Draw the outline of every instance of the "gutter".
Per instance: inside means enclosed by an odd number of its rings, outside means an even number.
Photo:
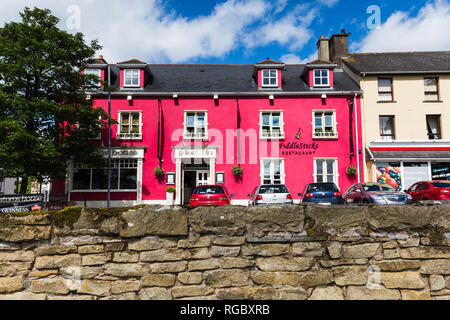
[[[315,96],[324,94],[329,95],[341,96],[356,95],[362,95],[363,92],[360,89],[355,91],[325,91],[303,92],[282,92],[276,91],[254,92],[224,92],[220,93],[210,92],[152,92],[138,91],[140,92],[128,91],[112,92],[111,94],[114,96],[163,96],[173,97],[173,95],[184,96],[210,96],[216,94],[220,96],[265,96],[269,95],[282,96]],[[90,92],[89,94],[92,96],[103,96],[108,94],[105,92],[100,92],[94,93]]]
[[[393,75],[397,74],[401,75],[403,74],[407,75],[416,74],[450,74],[450,71],[435,71],[429,70],[427,71],[390,71],[370,72],[359,72],[360,76],[371,75]]]

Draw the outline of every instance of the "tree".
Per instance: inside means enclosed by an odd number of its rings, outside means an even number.
[[[22,177],[21,192],[26,192],[28,183],[31,178],[42,181],[65,176],[68,159],[87,166],[97,166],[103,159],[97,147],[88,141],[100,133],[102,123],[107,117],[103,110],[92,107],[92,101],[87,99],[86,91],[93,90],[99,81],[98,77],[90,75],[83,76],[81,71],[94,61],[94,53],[101,48],[96,40],[87,45],[81,33],[71,34],[58,28],[59,19],[51,14],[50,9],[26,8],[21,14],[22,21],[6,23],[0,30],[0,179],[6,177]]]

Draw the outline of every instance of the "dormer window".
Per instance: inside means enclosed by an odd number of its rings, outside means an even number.
[[[128,69],[124,70],[124,86],[127,87],[139,87],[140,85],[140,70],[138,69]]]
[[[313,79],[315,88],[316,87],[329,87],[330,85],[329,74],[329,70],[327,69],[317,69],[313,70],[314,79]]]
[[[88,68],[90,69],[85,69],[84,72],[85,75],[92,75],[97,76],[101,81],[101,69]],[[97,83],[94,84],[99,87],[101,86],[101,82],[99,82]]]
[[[278,87],[278,70],[274,69],[263,69],[262,72],[262,83],[264,87]]]

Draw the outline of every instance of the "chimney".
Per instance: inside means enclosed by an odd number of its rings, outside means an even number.
[[[329,53],[330,53],[329,47],[329,43],[330,39],[327,39],[322,35],[318,42],[317,41],[318,53],[318,59],[321,60],[330,61],[330,57]]]
[[[343,29],[340,34],[334,34],[329,41],[329,52],[330,60],[335,63],[336,63],[341,66],[342,59],[343,57],[347,57],[349,52],[348,43],[348,38],[351,34],[352,33],[347,33],[345,29]]]

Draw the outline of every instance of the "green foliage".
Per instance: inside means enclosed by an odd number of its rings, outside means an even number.
[[[238,166],[233,166],[232,168],[232,172],[234,176],[238,177],[242,177],[242,167]]]
[[[346,175],[350,175],[350,176],[358,174],[357,173],[357,168],[352,165],[350,165],[347,169],[346,173],[348,174]]]
[[[156,167],[154,170],[154,173],[156,177],[160,178],[164,176],[165,174],[164,170],[162,170],[164,169],[160,167]]]
[[[173,187],[167,187],[166,190],[166,192],[171,193],[173,193],[177,190]]]
[[[67,207],[54,213],[53,214],[53,219],[55,226],[60,227],[68,226],[72,226],[76,221],[78,221],[81,215],[82,207]]]
[[[96,41],[86,44],[82,33],[71,34],[58,28],[59,19],[51,14],[50,10],[32,9],[26,8],[21,15],[22,21],[6,23],[0,30],[0,169],[0,177],[24,177],[25,184],[30,176],[39,181],[64,176],[68,160],[94,167],[102,161],[102,157],[96,146],[88,141],[94,136],[99,134],[104,120],[108,118],[107,114],[101,109],[92,108],[92,100],[87,100],[85,91],[92,90],[99,79],[93,75],[85,76],[80,73],[93,61],[95,52],[101,48]]]

